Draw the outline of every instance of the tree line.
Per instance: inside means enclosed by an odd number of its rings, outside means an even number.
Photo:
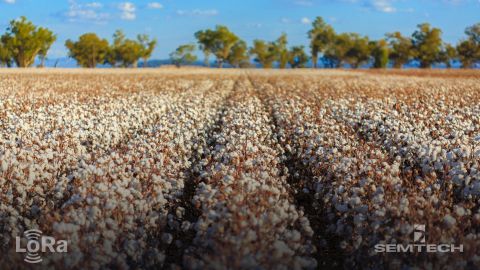
[[[145,67],[148,60],[151,56],[155,48],[157,43],[156,39],[151,39],[148,35],[142,34],[138,35],[136,39],[129,39],[121,30],[117,30],[113,35],[113,41],[110,45],[108,40],[99,37],[94,33],[87,33],[80,36],[77,41],[68,40],[64,43],[68,51],[69,57],[75,59],[80,66],[88,68],[94,68],[100,64],[107,64],[113,67],[137,67],[141,58]],[[24,17],[19,18],[21,19],[11,21],[7,29],[6,33],[1,36],[0,41],[0,66],[12,67],[14,64],[18,67],[31,67],[37,57],[40,59],[40,67],[45,66],[45,62],[48,51],[57,38],[50,29],[36,26]]]
[[[89,68],[93,68],[100,64],[107,64],[113,67],[137,67],[139,59],[142,59],[144,67],[147,67],[148,60],[151,56],[157,44],[157,39],[151,39],[148,35],[144,34],[138,35],[136,39],[128,39],[121,30],[117,30],[113,35],[113,40],[112,44],[109,44],[108,40],[100,38],[94,33],[87,33],[80,36],[77,41],[67,40],[65,44],[66,47],[69,51],[69,56],[75,59],[80,66]]]
[[[179,67],[197,61],[196,51],[197,47],[204,53],[205,66],[210,66],[212,56],[215,57],[215,63],[220,69],[226,65],[239,68],[252,67],[251,60],[265,68],[305,68],[310,60],[314,69],[318,67],[335,68],[348,66],[354,68],[365,66],[376,68],[385,68],[389,66],[400,68],[412,61],[418,62],[421,68],[428,68],[435,64],[443,63],[449,68],[456,59],[465,68],[470,68],[480,61],[480,23],[465,28],[465,37],[454,45],[443,42],[441,29],[434,27],[427,23],[419,24],[411,36],[405,36],[398,32],[387,33],[383,39],[372,40],[357,33],[337,33],[333,27],[325,22],[322,17],[316,17],[307,35],[309,42],[309,51],[303,46],[288,46],[288,36],[284,33],[274,41],[267,41],[259,39],[254,40],[251,48],[239,37],[225,26],[219,25],[212,29],[200,30],[193,35],[197,42],[179,46],[170,56],[172,63]],[[113,34],[111,45],[107,39],[99,37],[94,33],[83,34],[75,41],[67,40],[65,44],[69,57],[74,58],[81,67],[93,68],[100,64],[105,64],[115,67],[137,67],[141,58],[145,67],[158,41],[146,35],[139,35],[134,39],[129,39],[120,29]],[[22,16],[19,20],[12,20],[6,32],[0,39],[0,66],[31,67],[38,56],[40,62],[40,66],[44,66],[48,51],[57,38],[50,29],[36,26]]]

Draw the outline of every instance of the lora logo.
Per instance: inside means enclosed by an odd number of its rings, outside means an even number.
[[[414,224],[413,227],[413,244],[406,244],[408,245],[400,244],[375,244],[375,252],[379,253],[383,253],[385,252],[389,253],[404,252],[420,252],[437,253],[458,252],[463,253],[463,245],[445,244],[428,244],[426,240],[426,228],[425,224]]]
[[[21,247],[21,238],[17,236],[16,239],[16,252],[21,253],[26,253],[24,261],[30,263],[38,263],[42,262],[42,258],[40,252],[44,253],[48,251],[54,253],[64,253],[68,252],[67,241],[65,240],[58,240],[58,242],[55,238],[48,236],[43,236],[42,231],[33,229],[24,232],[24,235],[27,240],[27,243],[25,247]]]

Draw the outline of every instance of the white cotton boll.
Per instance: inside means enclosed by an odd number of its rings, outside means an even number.
[[[301,236],[300,232],[299,232],[295,230],[292,231],[292,236],[291,240],[297,242],[301,240]]]
[[[176,216],[181,219],[184,215],[186,210],[184,209],[186,208],[181,207],[177,207],[176,211],[175,212]]]
[[[230,175],[226,175],[223,179],[223,181],[227,184],[232,184],[234,181],[234,177]]]
[[[456,223],[456,219],[450,215],[446,215],[443,219],[443,221],[447,228],[452,228]]]
[[[103,183],[100,183],[96,185],[96,186],[98,190],[104,192],[108,191],[108,186]]]
[[[465,209],[464,208],[460,206],[456,206],[455,209],[455,214],[460,217],[464,216],[466,213]]]
[[[353,197],[351,200],[350,198],[349,204],[354,207],[355,206],[359,205],[360,203],[361,205],[361,199],[357,196]]]
[[[294,255],[294,251],[290,249],[286,243],[282,241],[277,240],[273,245],[274,249],[273,257],[278,259],[284,256],[292,256]]]
[[[6,172],[7,170],[9,165],[7,160],[3,158],[6,156],[2,156],[1,165],[1,172]]]
[[[74,233],[79,230],[79,226],[74,224],[65,223],[61,222],[63,223],[54,223],[53,228],[54,231],[61,234],[72,233],[70,234]]]
[[[36,176],[35,169],[33,166],[30,166],[29,169],[29,171],[27,183],[29,186],[33,185],[34,181],[36,180]]]

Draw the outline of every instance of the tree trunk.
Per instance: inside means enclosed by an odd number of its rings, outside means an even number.
[[[17,67],[21,68],[25,68],[26,66],[26,62],[23,55],[21,54],[16,57],[15,61],[17,65]]]
[[[312,55],[313,68],[316,69],[318,64],[318,55]]]
[[[42,68],[46,67],[45,66],[46,57],[44,56],[41,57],[41,62],[40,67]]]
[[[469,61],[464,61],[466,60],[462,61],[462,68],[468,69],[472,68],[472,63]]]
[[[431,63],[427,62],[421,62],[420,65],[421,68],[430,68],[431,67]]]

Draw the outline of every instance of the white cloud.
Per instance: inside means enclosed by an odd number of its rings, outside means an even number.
[[[177,15],[181,15],[182,16],[186,15],[195,16],[215,16],[219,14],[219,12],[215,9],[199,10],[201,9],[195,9],[193,10],[177,10]]]
[[[312,21],[308,18],[306,17],[302,17],[304,18],[300,18],[302,19],[300,20],[302,24],[310,24],[311,22]]]
[[[10,4],[15,4],[16,2],[16,0],[3,0],[5,3]]]
[[[130,2],[123,2],[118,5],[118,9],[121,11],[121,19],[126,20],[135,20],[136,18],[136,8],[134,4]]]
[[[288,18],[283,17],[283,18],[280,19],[281,22],[285,24],[287,24],[291,22],[292,21]]]
[[[375,9],[375,10],[386,13],[392,13],[396,12],[396,8],[394,6],[393,8],[392,1],[390,0],[373,0],[371,4]]]
[[[69,6],[68,10],[63,14],[69,21],[74,22],[81,21],[100,22],[104,22],[109,18],[109,14],[104,12],[100,12],[99,9],[103,6],[97,2],[93,2],[85,4],[80,4],[73,0],[69,0]]]
[[[163,7],[164,6],[160,3],[156,2],[150,2],[152,3],[148,3],[147,7],[151,9],[162,9]]]

